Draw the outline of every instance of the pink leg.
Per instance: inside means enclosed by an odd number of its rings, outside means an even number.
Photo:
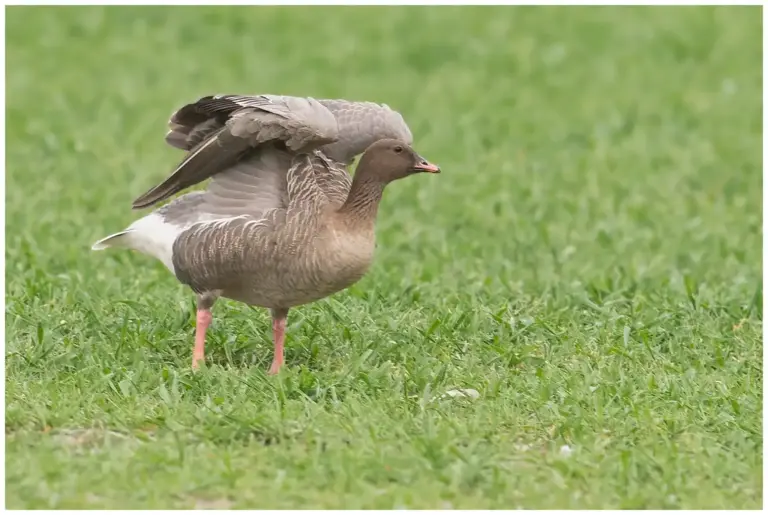
[[[212,315],[210,309],[198,309],[196,327],[195,344],[193,354],[192,369],[199,369],[199,362],[205,360],[205,354],[204,352],[206,331],[212,320]]]
[[[274,344],[274,356],[273,361],[268,373],[271,375],[277,374],[284,362],[284,342],[287,314],[287,310],[272,310],[272,324]]]

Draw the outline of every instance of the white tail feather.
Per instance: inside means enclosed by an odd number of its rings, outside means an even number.
[[[125,230],[120,232],[113,234],[99,240],[92,245],[92,250],[96,251],[114,247],[130,247],[125,236],[132,232],[131,230]]]
[[[93,244],[92,250],[101,250],[114,247],[120,247],[133,249],[160,260],[169,270],[174,271],[172,260],[173,252],[173,243],[185,227],[172,224],[165,221],[163,216],[156,213],[152,213],[131,224],[127,229],[104,238]]]

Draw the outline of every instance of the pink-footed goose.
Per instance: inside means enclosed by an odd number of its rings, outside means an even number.
[[[167,179],[135,200],[133,208],[147,208],[211,177],[207,190],[184,194],[120,231],[94,243],[94,251],[114,247],[131,248],[158,259],[197,294],[197,320],[192,365],[196,369],[204,358],[205,333],[212,319],[211,308],[220,296],[271,310],[275,354],[269,373],[277,373],[284,361],[283,346],[288,309],[320,299],[344,289],[364,277],[372,260],[375,246],[374,223],[384,188],[389,182],[419,172],[439,173],[439,168],[423,159],[411,147],[412,135],[401,115],[387,106],[371,103],[269,95],[249,96],[221,95],[204,97],[177,110],[170,118],[166,142],[189,153]],[[345,169],[362,152],[353,180]]]

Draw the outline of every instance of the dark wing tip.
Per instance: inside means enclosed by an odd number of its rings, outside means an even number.
[[[152,206],[154,204],[167,198],[172,193],[168,194],[167,189],[162,187],[166,184],[164,183],[156,187],[154,187],[137,198],[132,203],[132,210],[141,209]]]
[[[132,202],[133,209],[139,209],[150,206],[166,199],[173,195],[210,177],[219,171],[236,162],[239,157],[246,151],[250,145],[247,139],[234,137],[227,131],[227,127],[221,127],[191,150],[168,178],[139,197]]]

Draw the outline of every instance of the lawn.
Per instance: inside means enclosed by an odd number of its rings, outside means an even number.
[[[752,508],[762,507],[762,191],[761,8],[365,7],[328,8],[226,7],[9,7],[6,12],[6,345],[5,349],[6,505],[12,508]],[[388,187],[379,216],[377,257],[369,275],[347,291],[290,312],[284,370],[277,378],[264,375],[273,356],[268,312],[228,301],[217,303],[207,346],[208,367],[191,373],[195,297],[156,260],[129,251],[90,252],[91,243],[138,218],[129,203],[169,173],[182,154],[164,143],[167,118],[174,109],[205,94],[263,92],[382,101],[404,113],[420,153],[443,168],[442,175],[413,177]],[[456,388],[475,388],[477,399],[441,397]]]

